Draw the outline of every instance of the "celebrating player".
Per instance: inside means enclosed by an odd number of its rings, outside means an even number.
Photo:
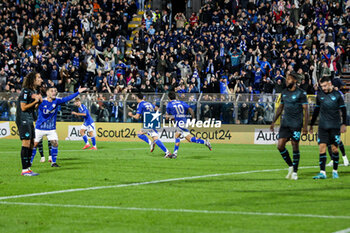
[[[22,141],[21,156],[22,167],[22,171],[21,175],[26,176],[36,176],[40,174],[35,173],[30,169],[31,163],[30,163],[34,141],[35,134],[34,127],[34,111],[42,100],[41,94],[36,94],[36,89],[40,86],[43,81],[39,73],[31,72],[24,79],[21,92],[17,103],[16,120],[16,124],[19,132],[20,140]]]
[[[192,109],[188,106],[188,104],[182,101],[176,100],[176,96],[175,92],[169,92],[168,95],[170,101],[167,105],[166,112],[167,110],[168,117],[172,117],[174,118],[176,123],[177,131],[175,135],[175,146],[173,154],[170,158],[177,158],[177,155],[180,143],[180,138],[181,134],[188,142],[203,144],[209,148],[209,150],[212,150],[211,144],[208,140],[204,141],[203,139],[192,136],[189,131],[185,126],[187,121],[187,117],[188,113],[190,113],[193,119],[194,117],[194,113]],[[182,128],[181,124],[183,124]]]
[[[87,133],[91,139],[92,145],[92,147],[88,150],[97,150],[96,141],[96,135],[95,124],[91,116],[90,115],[89,111],[83,103],[82,105],[80,98],[76,98],[75,101],[75,106],[77,106],[79,111],[79,113],[73,111],[72,114],[78,116],[82,116],[84,120],[82,127],[81,125],[80,133],[82,136],[85,143],[85,145],[82,149],[88,149],[90,146],[87,135],[86,136],[85,131],[87,131]]]
[[[47,136],[48,140],[51,142],[52,146],[51,150],[52,162],[51,167],[60,167],[56,162],[58,151],[58,137],[56,131],[56,121],[58,109],[58,106],[67,102],[73,99],[77,96],[88,88],[83,88],[79,87],[78,92],[66,97],[62,98],[56,98],[57,93],[57,89],[54,87],[49,87],[46,92],[47,96],[39,106],[38,115],[38,119],[36,123],[35,132],[35,141],[33,150],[34,150],[33,154],[35,157],[35,152],[36,148],[41,140],[42,140],[43,136]]]
[[[164,158],[167,158],[172,155],[170,153],[163,143],[159,138],[157,130],[153,129],[152,130],[148,132],[144,129],[141,129],[141,131],[137,133],[138,137],[142,140],[149,144],[151,148],[151,152],[153,152],[155,145],[155,144],[159,146],[159,148],[163,150],[165,154]],[[137,93],[136,97],[138,104],[136,113],[134,116],[131,111],[127,114],[131,117],[135,119],[139,119],[140,117],[144,115],[144,112],[151,112],[151,113],[155,112],[155,106],[152,104],[148,102],[144,101],[143,97],[144,98],[142,93]],[[146,135],[147,134],[152,137],[153,141],[153,144]]]
[[[313,133],[313,127],[319,114],[320,114],[320,117],[318,129],[318,139],[320,156],[319,160],[320,166],[320,173],[312,178],[317,179],[325,179],[327,178],[325,169],[327,160],[326,151],[328,144],[332,145],[333,170],[332,175],[334,179],[339,178],[338,170],[339,156],[338,147],[341,141],[340,137],[341,133],[346,133],[346,120],[347,116],[343,98],[339,92],[335,90],[331,82],[330,78],[326,77],[322,77],[320,80],[320,84],[322,91],[317,93],[316,104],[310,125],[309,133]],[[342,120],[341,122],[340,110],[342,113]]]
[[[273,121],[270,127],[271,131],[274,131],[274,127],[277,120],[281,115],[284,109],[284,114],[282,118],[281,125],[279,130],[278,149],[283,158],[289,167],[287,176],[285,177],[288,179],[297,180],[298,178],[297,174],[300,157],[299,144],[301,133],[301,128],[303,134],[307,134],[307,126],[309,117],[308,110],[308,106],[306,93],[302,90],[297,87],[297,82],[299,78],[294,72],[287,75],[286,84],[286,88],[282,91],[281,96],[281,101],[280,105],[277,110]],[[293,151],[293,163],[291,159],[288,151],[285,147],[286,143],[291,139]],[[305,111],[304,116],[304,125],[303,122],[303,110]]]

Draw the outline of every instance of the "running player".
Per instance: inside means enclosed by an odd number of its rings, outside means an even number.
[[[81,103],[81,102],[80,98],[76,98],[75,101],[75,106],[77,106],[78,107],[79,113],[73,111],[72,114],[73,115],[79,116],[83,117],[84,121],[82,127],[81,125],[80,133],[82,136],[85,143],[85,146],[81,149],[86,149],[90,148],[90,150],[97,150],[96,141],[96,135],[95,124],[91,116],[90,115],[89,111],[85,105]],[[89,143],[88,138],[85,132],[87,132],[87,133],[91,139],[92,146],[91,149]]]
[[[163,143],[159,138],[157,130],[153,129],[147,132],[147,130],[145,129],[141,129],[141,131],[137,133],[138,137],[142,140],[149,144],[151,148],[151,152],[153,152],[155,145],[158,145],[160,149],[164,150],[165,156],[163,157],[167,158],[172,155],[170,153]],[[130,112],[127,114],[131,117],[138,120],[142,116],[143,118],[144,113],[147,112],[151,112],[151,113],[155,112],[156,108],[154,105],[148,102],[144,101],[144,97],[142,93],[138,93],[136,96],[137,102],[138,103],[137,110],[135,115]],[[147,134],[152,137],[153,141],[153,144],[146,135]]]
[[[30,163],[34,141],[35,134],[34,127],[34,121],[35,117],[34,115],[34,111],[38,106],[42,100],[41,94],[36,94],[36,89],[40,86],[43,81],[39,73],[31,72],[24,79],[21,92],[17,103],[16,120],[16,124],[19,132],[20,140],[22,141],[21,156],[22,167],[22,171],[21,175],[26,176],[36,176],[40,174],[34,172],[30,169],[31,163]]]
[[[167,105],[166,109],[168,116],[168,118],[174,118],[174,119],[176,123],[177,131],[175,135],[175,145],[173,154],[170,158],[177,158],[177,154],[179,149],[180,141],[180,136],[183,136],[188,142],[193,143],[203,144],[208,147],[211,152],[212,148],[211,145],[208,140],[204,141],[203,139],[192,136],[189,131],[185,126],[188,118],[188,113],[190,113],[192,118],[194,118],[194,114],[193,109],[190,108],[187,103],[186,103],[182,101],[176,100],[176,96],[175,92],[169,92],[168,95],[170,101]]]
[[[299,79],[296,73],[293,72],[287,75],[286,84],[286,88],[282,91],[281,96],[281,102],[277,110],[273,121],[270,127],[271,131],[274,131],[274,127],[277,120],[281,115],[284,109],[284,114],[281,121],[281,125],[279,130],[278,149],[283,158],[289,167],[287,176],[285,177],[288,179],[297,180],[298,178],[297,174],[300,157],[299,144],[301,134],[307,134],[307,126],[309,117],[308,110],[308,106],[306,93],[296,86]],[[293,163],[290,157],[288,150],[285,148],[286,144],[290,139],[292,144],[293,152]],[[304,115],[304,125],[303,122],[303,117]],[[303,115],[303,110],[305,112]]]
[[[341,133],[346,133],[346,120],[347,118],[346,109],[343,98],[339,92],[335,90],[331,82],[330,78],[326,77],[322,77],[320,80],[320,84],[322,91],[317,92],[316,104],[310,125],[309,133],[313,133],[313,127],[319,114],[320,114],[320,117],[318,129],[318,138],[320,157],[319,161],[320,167],[320,173],[312,178],[317,179],[326,179],[327,177],[325,168],[327,159],[326,152],[328,144],[332,145],[333,170],[332,175],[333,178],[339,178],[338,170],[339,156],[338,147],[341,141],[340,137]],[[342,114],[342,119],[341,121],[340,110]]]
[[[57,89],[54,87],[49,87],[46,92],[47,96],[39,106],[38,115],[38,119],[36,123],[35,132],[36,136],[34,141],[35,141],[33,150],[35,151],[40,141],[42,140],[43,136],[47,136],[48,140],[51,142],[52,146],[51,150],[52,162],[51,167],[60,167],[56,162],[58,151],[58,137],[56,131],[56,121],[58,109],[58,106],[67,102],[73,99],[77,96],[88,88],[83,88],[79,87],[78,92],[66,97],[62,98],[56,98],[57,93]],[[34,157],[36,152],[33,152]]]

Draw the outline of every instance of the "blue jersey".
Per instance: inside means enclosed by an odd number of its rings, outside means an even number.
[[[143,117],[144,112],[155,112],[155,107],[154,105],[150,103],[145,101],[142,101],[138,104],[136,114],[140,114]]]
[[[82,123],[86,126],[88,126],[92,124],[93,122],[94,124],[94,122],[91,116],[90,115],[89,111],[86,107],[85,105],[81,104],[81,105],[78,110],[79,110],[79,113],[83,113],[87,115],[82,117],[84,118],[84,123]]]
[[[52,102],[49,101],[45,98],[41,104],[39,105],[38,112],[38,119],[36,122],[36,129],[43,130],[55,130],[56,128],[56,117],[57,119],[58,106],[73,99],[74,98],[79,95],[79,92],[76,93],[71,95],[63,98],[57,98],[51,101]]]
[[[189,105],[186,103],[182,101],[177,100],[173,100],[167,104],[167,106],[166,110],[168,114],[174,116],[176,124],[178,125],[179,122],[184,122],[182,123],[186,124],[188,117],[187,118],[188,114]]]

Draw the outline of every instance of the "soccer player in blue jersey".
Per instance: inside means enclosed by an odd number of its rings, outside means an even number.
[[[185,139],[189,142],[201,144],[203,144],[208,147],[211,152],[212,148],[210,143],[207,139],[206,141],[200,138],[197,138],[191,135],[189,131],[186,127],[181,127],[181,124],[185,126],[188,119],[188,113],[190,113],[192,118],[194,118],[194,113],[192,109],[188,106],[188,104],[182,101],[176,100],[176,96],[175,92],[169,92],[168,95],[170,101],[167,105],[166,110],[169,118],[173,117],[176,123],[177,131],[175,135],[175,146],[173,154],[170,158],[177,158],[177,155],[180,143],[180,136],[183,135]]]
[[[95,124],[91,116],[90,115],[89,111],[86,106],[82,104],[80,98],[76,98],[75,101],[75,106],[77,106],[79,111],[79,113],[73,111],[72,114],[74,115],[83,117],[84,121],[82,127],[81,125],[80,133],[82,136],[85,143],[85,145],[82,149],[86,149],[90,148],[89,150],[97,150],[96,141],[96,135]],[[87,135],[86,136],[85,131],[87,131],[87,133],[91,139],[92,145],[91,149],[90,147],[90,146]]]
[[[171,156],[170,152],[168,150],[163,143],[159,138],[157,130],[153,129],[148,132],[147,133],[146,129],[142,129],[141,131],[137,133],[138,137],[142,140],[149,144],[151,148],[151,152],[153,152],[155,145],[158,145],[160,149],[164,150],[165,156],[163,157],[167,158]],[[131,117],[135,119],[140,119],[144,114],[144,112],[155,112],[156,108],[154,105],[148,102],[144,101],[144,97],[142,93],[137,93],[136,98],[138,103],[137,110],[135,115],[130,112],[127,114]],[[152,137],[153,141],[153,144],[146,135],[147,134]]]
[[[38,113],[38,119],[36,122],[35,131],[35,135],[33,152],[31,161],[33,161],[35,154],[36,149],[40,141],[42,140],[43,136],[47,136],[48,140],[51,142],[52,146],[51,150],[52,162],[51,167],[60,167],[56,162],[58,151],[58,137],[56,131],[56,121],[58,109],[58,106],[67,102],[73,99],[78,96],[82,92],[88,88],[83,88],[79,87],[78,92],[66,97],[62,98],[56,98],[57,93],[57,89],[54,87],[49,87],[46,92],[47,96],[39,106]]]

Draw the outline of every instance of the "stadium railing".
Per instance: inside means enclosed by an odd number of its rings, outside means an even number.
[[[178,99],[187,103],[194,110],[196,119],[201,119],[214,118],[228,124],[236,123],[247,124],[269,124],[272,120],[273,115],[280,102],[280,94],[231,94],[209,93],[178,93]],[[96,93],[84,93],[80,95],[82,103],[86,105],[95,121],[122,122],[136,122],[128,116],[128,111],[136,112],[137,106],[136,96],[132,93],[122,94]],[[19,94],[17,93],[0,93],[0,120],[5,121],[10,121],[16,119],[13,115],[16,102]],[[166,113],[166,106],[169,101],[167,94],[163,93],[144,93],[144,99],[159,107],[159,111],[164,114]],[[72,101],[60,107],[57,119],[59,121],[80,121],[82,120],[74,116],[70,113],[77,110]],[[312,114],[315,103],[315,95],[308,95],[310,114]],[[348,93],[343,96],[348,109],[348,115],[350,115],[350,93]],[[244,108],[248,111],[248,119],[242,119]],[[59,93],[57,97],[62,97],[70,95],[69,93]]]

